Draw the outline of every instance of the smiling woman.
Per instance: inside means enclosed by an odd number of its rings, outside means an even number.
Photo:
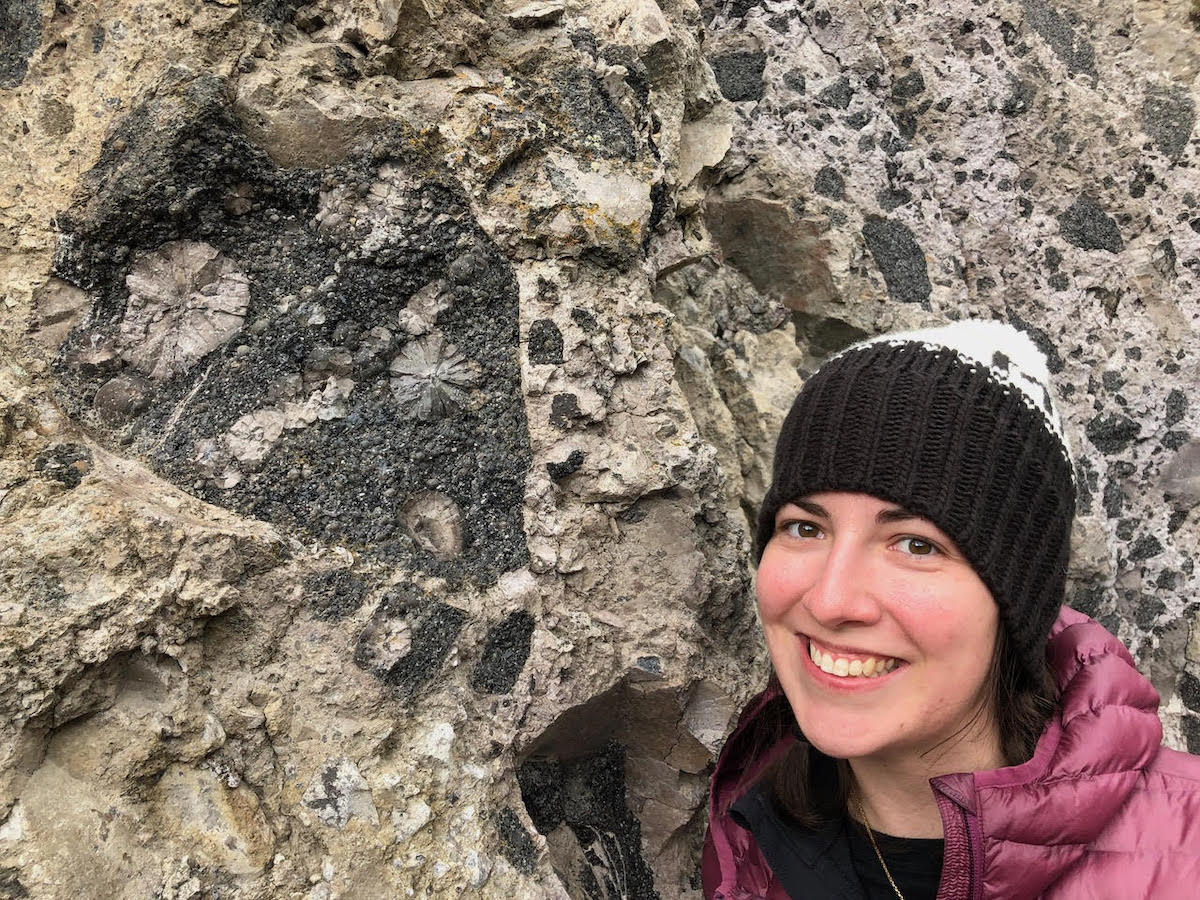
[[[771,487],[760,510],[757,535],[759,613],[774,673],[768,688],[745,710],[713,773],[703,870],[706,898],[968,898],[1193,897],[1200,864],[1200,760],[1162,747],[1157,695],[1120,642],[1096,623],[1062,605],[1075,500],[1074,470],[1041,354],[1025,335],[999,322],[965,322],[939,329],[892,335],[856,345],[829,361],[806,383],[780,431]]]

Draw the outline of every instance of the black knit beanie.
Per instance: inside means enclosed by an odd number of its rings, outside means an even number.
[[[1051,395],[1045,358],[1026,335],[1000,322],[968,321],[928,330],[887,335],[855,345],[829,360],[805,383],[784,422],[776,445],[772,483],[760,508],[756,540],[756,560],[772,536],[776,514],[783,504],[816,492],[841,491],[867,493],[928,519],[953,539],[998,603],[1003,627],[1027,674],[1041,670],[1048,634],[1064,597],[1075,496],[1073,466]]]

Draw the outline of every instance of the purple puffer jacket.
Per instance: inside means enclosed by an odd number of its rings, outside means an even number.
[[[1047,727],[1032,759],[1022,765],[989,771],[941,776],[931,781],[944,824],[945,854],[938,900],[1020,900],[1041,897],[1057,900],[1193,900],[1200,897],[1200,758],[1161,747],[1162,728],[1157,715],[1158,695],[1119,640],[1086,616],[1064,606],[1051,632],[1047,654],[1060,691],[1060,713]],[[726,811],[774,755],[787,749],[791,736],[765,747],[755,732],[763,727],[762,709],[779,694],[774,686],[750,703],[723,750],[711,782],[708,831],[703,858],[704,897],[710,900],[787,900],[750,834],[733,823]]]

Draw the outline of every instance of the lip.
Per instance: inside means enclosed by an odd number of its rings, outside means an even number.
[[[845,692],[871,691],[884,687],[907,668],[907,662],[897,658],[897,666],[885,674],[874,678],[856,677],[840,677],[823,671],[812,661],[809,650],[810,636],[803,634],[797,634],[802,665],[809,678],[826,689]],[[842,648],[816,641],[818,647],[824,650],[836,651],[847,657],[856,657],[874,656],[881,659],[881,654],[869,654]]]

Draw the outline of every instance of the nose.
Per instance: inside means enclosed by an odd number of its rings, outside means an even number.
[[[812,617],[819,623],[829,629],[852,624],[873,624],[879,620],[881,613],[872,582],[870,561],[864,549],[847,540],[840,541],[835,537],[831,541],[814,580],[803,596],[802,601]]]

